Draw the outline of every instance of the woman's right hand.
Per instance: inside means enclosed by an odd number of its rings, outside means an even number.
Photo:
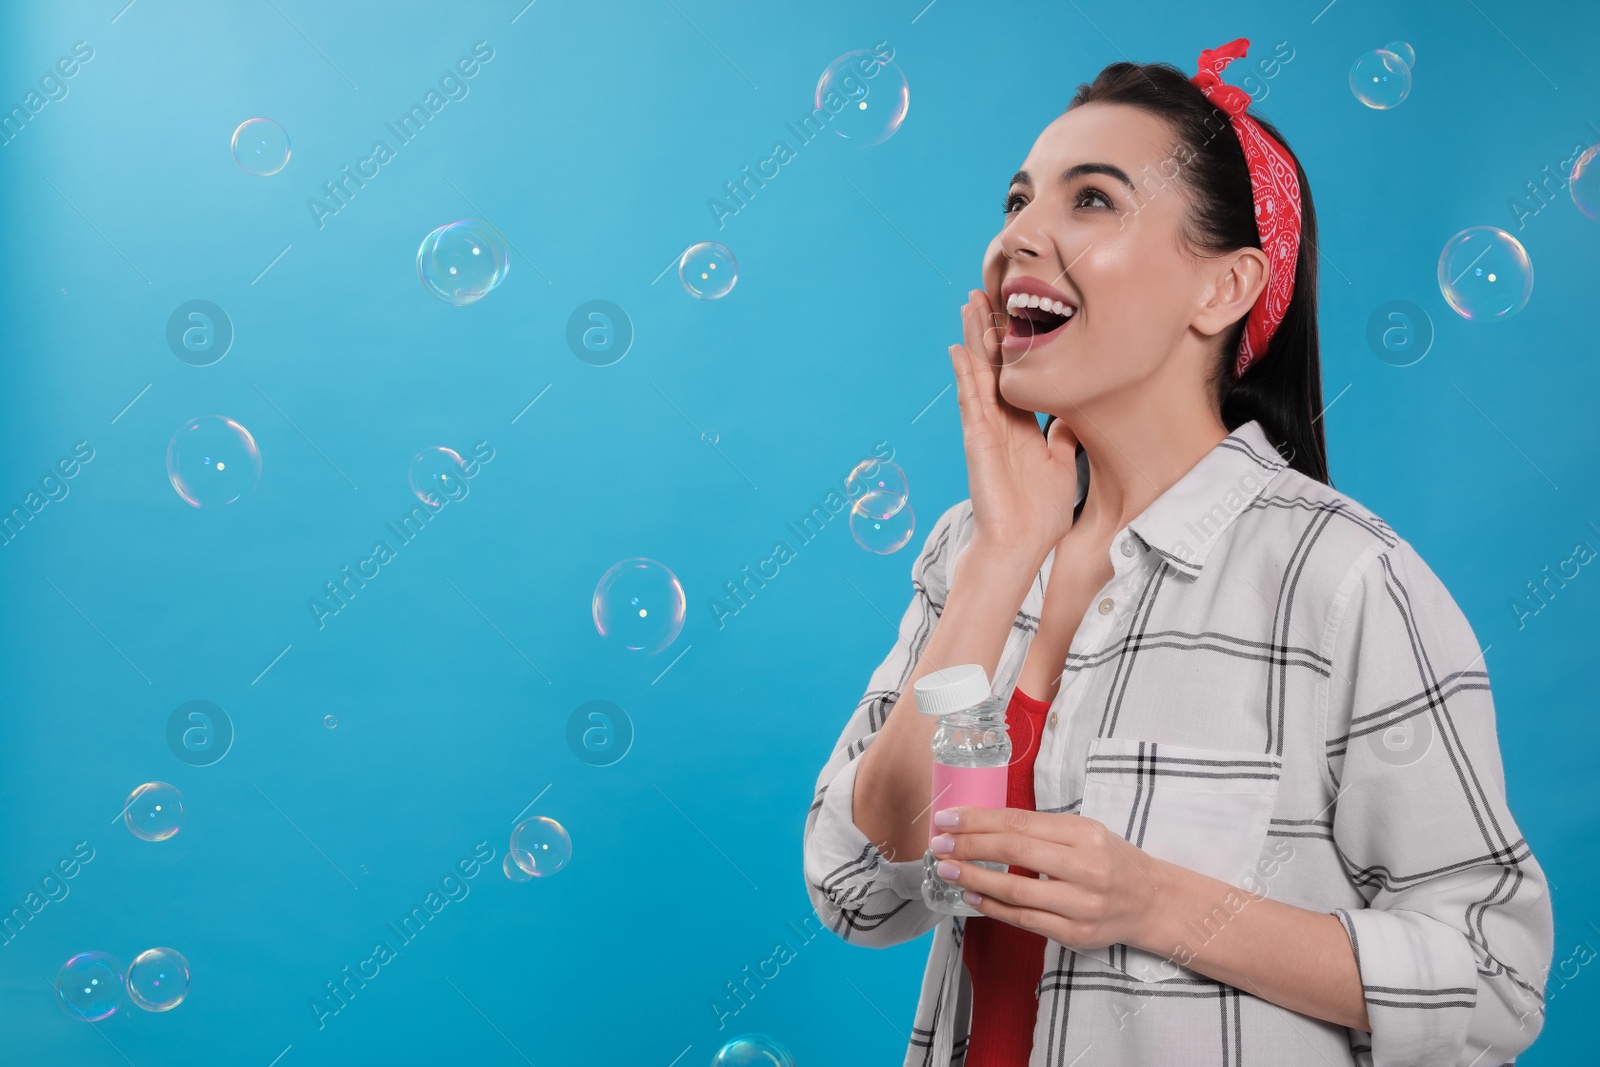
[[[1076,455],[1078,441],[1060,417],[1052,422],[1048,439],[1041,433],[1036,415],[1010,404],[998,393],[999,352],[990,327],[992,309],[985,291],[973,289],[961,313],[965,343],[952,345],[949,350],[954,368],[975,525],[974,540],[988,545],[990,551],[1011,554],[1030,566],[1037,566],[1072,527],[1078,487]]]

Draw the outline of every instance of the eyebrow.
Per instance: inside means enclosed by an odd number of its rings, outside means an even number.
[[[1131,190],[1135,190],[1135,185],[1122,169],[1110,163],[1091,162],[1076,164],[1066,170],[1061,176],[1061,182],[1067,183],[1081,176],[1089,174],[1102,174],[1120,181]],[[1026,170],[1019,170],[1010,181],[1011,185],[1021,184],[1029,186],[1033,185],[1032,178]]]

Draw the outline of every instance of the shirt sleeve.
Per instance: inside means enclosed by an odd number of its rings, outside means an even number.
[[[1553,921],[1546,878],[1508,809],[1488,674],[1480,646],[1463,612],[1411,545],[1403,541],[1370,555],[1340,593],[1328,680],[1327,767],[1335,793],[1332,835],[1339,857],[1367,906],[1334,909],[1352,943],[1367,1006],[1373,1067],[1487,1067],[1512,1061],[1542,1029],[1544,986],[1553,952]]]
[[[957,518],[969,506],[965,500],[947,510],[933,526],[911,568],[912,596],[899,624],[897,638],[885,658],[872,673],[866,689],[820,773],[804,829],[803,862],[808,892],[818,916],[843,940],[871,947],[888,947],[914,939],[935,926],[944,916],[929,909],[922,900],[923,855],[891,859],[854,824],[853,791],[861,753],[873,742],[911,676],[944,606],[950,565],[960,528]]]

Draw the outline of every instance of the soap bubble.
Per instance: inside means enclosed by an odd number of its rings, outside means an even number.
[[[1600,166],[1595,162],[1600,150],[1600,143],[1586,150],[1575,162],[1570,177],[1569,191],[1576,206],[1590,219],[1600,219]]]
[[[711,1067],[796,1067],[795,1059],[785,1046],[768,1035],[752,1033],[740,1036],[727,1043],[714,1054]]]
[[[886,140],[899,129],[908,111],[909,99],[907,82],[903,71],[892,61],[869,50],[856,50],[839,57],[824,70],[815,90],[814,105],[828,120],[829,127],[840,137],[867,144],[877,144]]]
[[[453,450],[445,447],[432,447],[418,453],[413,460],[408,473],[408,481],[415,495],[425,504],[437,509],[450,500],[460,500],[468,491],[468,468],[462,457]]]
[[[542,816],[535,816],[521,822],[512,832],[509,855],[517,866],[533,877],[544,877],[555,873],[564,867],[571,857],[571,840],[565,828],[556,820]]]
[[[328,729],[334,729],[338,727],[339,721],[336,715],[332,714],[326,714],[323,719],[323,725]]]
[[[419,246],[416,262],[419,277],[429,292],[445,302],[460,306],[481,300],[506,277],[509,269],[508,241],[490,223],[478,219],[465,219],[442,226],[429,233]]]
[[[1408,69],[1413,69],[1415,65],[1415,51],[1408,42],[1396,40],[1383,46],[1383,50],[1391,52],[1399,58]]]
[[[1377,49],[1362,54],[1351,67],[1349,78],[1350,86],[1357,99],[1370,108],[1383,110],[1395,108],[1407,97],[1413,85],[1410,68],[1401,57],[1385,49]]]
[[[858,464],[846,478],[846,496],[854,500],[856,509],[862,509],[863,517],[875,519],[886,519],[898,512],[907,500],[908,482],[904,470],[891,461],[882,459],[867,459]]]
[[[181,793],[172,785],[161,782],[151,782],[140,785],[129,796],[124,807],[123,818],[130,831],[137,837],[149,841],[163,841],[173,836],[180,830],[184,815]]]
[[[534,876],[530,871],[534,865],[533,860],[527,853],[513,849],[505,855],[502,866],[506,877],[514,883],[530,882]],[[524,869],[524,863],[528,869]]]
[[[888,490],[877,490],[863,495],[852,507],[849,524],[852,536],[862,548],[878,554],[890,554],[905,546],[911,538],[915,528],[915,516],[908,499],[899,497],[900,506],[887,517],[875,517],[873,512],[881,512],[893,506],[896,498]]]
[[[1402,40],[1393,40],[1381,49],[1387,51],[1392,51],[1405,66],[1406,71],[1416,68],[1416,50]]]
[[[109,1017],[120,1005],[123,988],[122,968],[108,953],[91,951],[72,956],[59,970],[54,982],[59,1002],[70,1017],[84,1021],[93,1022]]]
[[[1441,290],[1450,307],[1464,318],[1474,320],[1506,318],[1521,310],[1528,302],[1533,282],[1532,266],[1525,249],[1513,236],[1495,227],[1479,226],[1463,230],[1446,243],[1439,258],[1437,275]]]
[[[654,653],[663,650],[676,639],[683,626],[686,604],[684,591],[675,574],[659,562],[642,556],[623,560],[609,568],[600,579],[593,595],[592,612],[595,625],[600,635],[631,650]]]
[[[285,167],[290,158],[290,145],[287,133],[281,125],[269,118],[250,118],[239,125],[231,137],[231,151],[238,165],[247,172],[259,176],[269,176],[277,173]]]
[[[686,291],[697,298],[709,300],[723,298],[733,289],[738,277],[738,266],[733,254],[727,247],[716,242],[700,242],[689,247],[681,254],[678,270],[680,279]]]
[[[137,1007],[150,1012],[164,1012],[176,1007],[186,997],[190,983],[190,974],[187,960],[173,948],[152,948],[138,955],[128,969],[126,977],[126,986],[130,999]]]
[[[189,419],[174,435],[167,448],[166,463],[170,482],[181,497],[194,507],[222,505],[233,502],[258,486],[262,466],[260,453],[254,438],[244,426],[226,416],[208,415]]]

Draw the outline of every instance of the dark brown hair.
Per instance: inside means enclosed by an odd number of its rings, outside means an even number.
[[[1317,310],[1317,228],[1309,183],[1298,159],[1275,127],[1252,112],[1251,117],[1287,150],[1294,163],[1301,191],[1302,222],[1293,297],[1266,351],[1236,379],[1232,372],[1246,321],[1244,316],[1225,332],[1212,375],[1222,422],[1230,431],[1255,418],[1291,467],[1331,487],[1321,415],[1322,397]],[[1164,120],[1175,134],[1174,159],[1183,159],[1175,178],[1187,192],[1191,207],[1181,236],[1197,255],[1219,255],[1245,247],[1261,247],[1254,209],[1254,198],[1244,154],[1227,113],[1211,102],[1189,76],[1170,64],[1115,62],[1104,68],[1092,82],[1081,84],[1066,110],[1093,103],[1138,107]]]

